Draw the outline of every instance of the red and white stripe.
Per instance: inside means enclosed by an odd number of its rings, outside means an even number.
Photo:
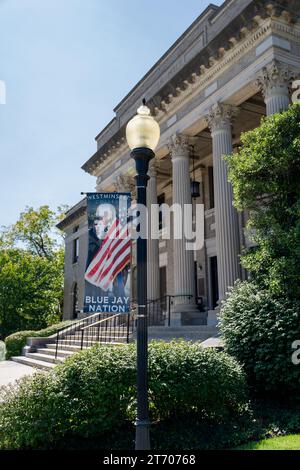
[[[92,284],[100,288],[106,292],[112,288],[112,284],[116,276],[120,272],[130,263],[131,253],[131,239],[129,233],[128,224],[120,228],[119,221],[115,219],[103,241],[99,250],[88,267],[85,275],[85,279]]]

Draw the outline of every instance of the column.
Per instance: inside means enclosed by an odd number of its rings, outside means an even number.
[[[132,176],[128,175],[118,175],[116,178],[114,185],[116,191],[119,192],[124,192],[131,193],[134,200],[135,196],[135,186],[134,179]]]
[[[173,239],[174,273],[174,293],[176,297],[174,312],[180,312],[181,316],[181,325],[188,319],[189,315],[184,315],[185,312],[196,312],[195,299],[194,300],[195,291],[194,262],[194,252],[186,250],[186,240],[184,236],[180,239]],[[179,204],[183,210],[185,204],[192,204],[190,182],[189,153],[189,144],[188,137],[177,134],[172,137],[169,142],[169,150],[171,155],[172,163],[173,189],[173,204]],[[189,300],[186,296],[192,296]]]
[[[239,254],[240,252],[238,219],[237,213],[233,206],[233,191],[232,186],[228,181],[227,165],[222,158],[223,155],[228,155],[232,153],[232,137],[231,120],[237,113],[237,109],[228,105],[216,103],[211,109],[206,118],[210,128],[212,137],[213,147],[214,183],[215,209],[216,235],[216,244],[218,267],[219,303],[225,298],[228,287],[233,286],[235,282],[240,276]]]
[[[160,297],[160,281],[159,258],[159,239],[151,239],[151,207],[153,204],[157,204],[157,163],[154,159],[150,163],[149,171],[148,174],[150,178],[148,182],[147,193],[148,222],[147,264],[147,294],[148,300],[158,300]],[[158,219],[157,221],[157,228],[158,226]]]
[[[289,82],[291,75],[288,66],[281,63],[275,60],[274,60],[261,70],[256,80],[256,84],[260,89],[264,97],[267,114],[268,116],[286,110],[289,105]]]

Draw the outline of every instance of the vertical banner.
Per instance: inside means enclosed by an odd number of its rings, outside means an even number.
[[[129,210],[131,203],[131,195],[127,193],[87,193],[88,228],[88,254],[85,277],[84,312],[91,313],[103,312],[112,313],[125,313],[130,311],[130,272],[131,250],[131,241],[128,224],[129,218]]]

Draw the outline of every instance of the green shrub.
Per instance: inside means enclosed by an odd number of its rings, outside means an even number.
[[[286,111],[264,118],[259,127],[241,135],[241,146],[233,155],[226,157],[229,173],[229,180],[233,184],[234,200],[235,207],[241,211],[246,209],[249,217],[247,225],[250,238],[255,242],[255,246],[245,252],[241,258],[242,264],[251,274],[252,278],[262,287],[268,289],[276,295],[300,300],[300,251],[299,246],[300,230],[300,104],[290,105]]]
[[[220,319],[220,327],[224,337],[225,350],[232,355],[243,365],[248,376],[249,382],[258,392],[293,398],[298,396],[300,380],[300,367],[293,364],[292,359],[293,350],[292,346],[293,342],[300,339],[300,301],[281,298],[277,298],[267,290],[261,290],[252,282],[238,283],[232,290],[227,300],[222,307]]]
[[[136,397],[136,361],[135,344],[116,347],[99,345],[74,355],[48,374],[38,374],[20,381],[18,387],[3,389],[0,398],[0,448],[46,448],[55,447],[55,443],[68,439],[89,439],[99,435],[106,436],[134,421]],[[219,422],[243,411],[246,401],[245,376],[237,362],[226,354],[203,349],[201,346],[183,342],[166,344],[153,342],[149,346],[149,379],[151,419],[163,420],[167,417],[183,417],[192,414],[200,419],[208,416],[215,419]]]
[[[202,418],[222,419],[233,413],[239,412],[241,404],[245,404],[245,377],[239,364],[230,356],[210,348],[205,349],[196,343],[190,343],[183,341],[168,343],[162,341],[152,343],[149,349],[149,385],[151,401],[154,416],[163,419],[195,413]]]
[[[26,342],[28,337],[46,337],[50,336],[54,334],[58,331],[70,325],[73,321],[64,321],[57,324],[52,325],[44,329],[36,331],[20,331],[12,334],[5,339],[6,351],[6,359],[10,359],[13,356],[21,355],[22,349],[26,344]]]

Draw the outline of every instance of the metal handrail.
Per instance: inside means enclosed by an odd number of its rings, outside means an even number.
[[[128,343],[130,338],[130,313],[122,313],[114,314],[107,318],[103,319],[81,328],[81,349],[83,349],[84,339],[84,335],[86,331],[92,328],[98,327],[97,336],[97,342],[101,344],[101,340],[103,337],[106,339],[105,343],[114,343],[118,339],[122,339],[126,338],[126,342]],[[123,316],[126,318],[122,323],[117,324],[117,319]],[[101,328],[104,323],[104,333]],[[106,340],[111,339],[111,342]],[[113,323],[113,325],[110,324]]]
[[[109,320],[116,317],[123,315],[125,315],[125,313],[121,313],[113,315],[112,316],[98,321],[91,324],[85,327],[81,328],[81,331],[88,329],[96,325],[100,324]]]
[[[185,298],[192,299],[194,296],[190,294],[172,295],[167,294],[159,299],[149,301],[147,302],[148,312],[147,317],[148,315],[148,326],[165,326],[166,321],[169,328],[170,327],[171,321],[171,307],[173,304],[174,299],[179,298]]]
[[[131,313],[119,313],[103,318],[104,316],[109,314],[109,312],[98,312],[83,319],[80,319],[70,326],[57,332],[56,339],[56,345],[55,358],[57,358],[59,345],[60,340],[64,339],[68,345],[76,344],[76,342],[80,342],[81,349],[83,349],[84,339],[84,333],[93,328],[98,328],[96,336],[97,342],[101,342],[103,338],[112,340],[113,343],[116,339],[126,339],[127,344],[135,326],[134,317],[134,300],[131,301],[132,309]],[[171,321],[171,308],[175,298],[186,298],[190,299],[194,297],[188,294],[176,295],[168,295],[168,294],[158,299],[147,301],[147,310],[148,326],[166,326],[170,327]],[[117,324],[118,319],[124,316],[124,322]],[[87,338],[86,343],[92,345],[94,341]],[[98,321],[92,321],[98,317]],[[119,335],[123,332],[123,336]]]
[[[129,342],[132,331],[130,329],[133,324],[130,320],[131,314],[122,312],[117,314],[112,315],[108,312],[99,312],[80,320],[73,325],[73,327],[65,329],[57,333],[56,338],[55,359],[58,355],[59,345],[62,344],[66,346],[72,346],[80,344],[80,349],[83,349],[84,341],[84,336],[86,332],[93,328],[91,327],[98,328],[97,337],[97,341],[100,342],[106,337],[106,342],[114,341],[119,338],[126,338],[126,342]],[[88,347],[95,343],[94,338],[87,337],[85,343]],[[119,322],[120,317],[125,316],[126,320]],[[122,330],[121,331],[117,331],[116,327]],[[100,320],[94,321],[97,317]],[[103,324],[105,328],[101,328]]]

